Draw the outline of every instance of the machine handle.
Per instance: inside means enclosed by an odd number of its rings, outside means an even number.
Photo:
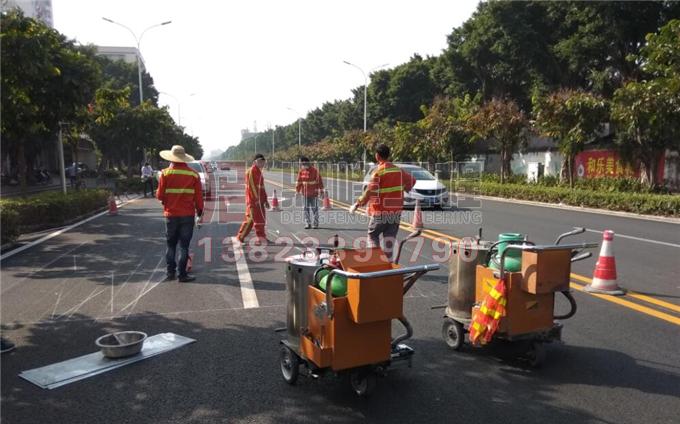
[[[585,232],[585,228],[583,227],[573,227],[573,230],[563,234],[559,235],[555,242],[555,245],[559,245],[560,242],[563,238],[583,233]]]
[[[575,262],[589,258],[592,256],[592,252],[583,252],[571,258],[571,263]]]
[[[432,263],[434,264],[428,264],[394,269],[362,273],[350,272],[338,269],[332,269],[326,277],[326,301],[328,314],[328,318],[332,318],[333,313],[332,290],[331,286],[332,278],[337,274],[347,278],[362,279],[367,279],[383,277],[397,275],[422,273],[421,274],[440,269],[440,264]]]

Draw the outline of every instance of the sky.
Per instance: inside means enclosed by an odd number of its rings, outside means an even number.
[[[159,104],[168,106],[176,122],[181,112],[181,123],[189,134],[198,137],[207,155],[213,150],[224,150],[240,141],[242,128],[261,131],[277,125],[287,125],[327,102],[351,98],[352,89],[364,85],[364,77],[359,70],[342,62],[349,61],[366,71],[384,64],[393,67],[406,62],[416,53],[424,57],[438,55],[446,48],[446,36],[470,17],[477,5],[477,0],[448,1],[414,0],[259,0],[237,1],[204,0],[53,0],[54,29],[81,43],[111,46],[135,46],[134,37],[126,30],[101,19],[106,17],[130,27],[138,36],[148,27],[169,20],[171,24],[151,29],[141,39],[140,50],[158,91],[168,93],[159,95]]]

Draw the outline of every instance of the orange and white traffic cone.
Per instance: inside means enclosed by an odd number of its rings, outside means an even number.
[[[326,189],[324,192],[322,210],[332,210],[330,198]]]
[[[115,216],[118,214],[118,210],[115,198],[113,197],[115,196],[110,196],[109,199],[109,208],[108,215],[111,216]]]
[[[414,210],[413,218],[412,220],[412,224],[411,224],[414,229],[423,229],[422,213],[419,200],[416,200],[416,204]]]
[[[274,211],[280,211],[279,202],[276,194],[276,190],[274,190],[271,204],[271,210]]]
[[[595,267],[593,278],[591,283],[585,287],[585,291],[592,293],[615,295],[621,295],[625,294],[625,290],[619,287],[617,283],[617,277],[615,259],[612,245],[614,236],[614,232],[610,230],[605,230],[603,234],[603,242],[598,260]]]

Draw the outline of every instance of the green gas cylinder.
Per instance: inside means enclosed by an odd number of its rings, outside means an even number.
[[[333,296],[345,296],[347,292],[347,281],[346,277],[338,275],[334,275],[331,282],[331,287]],[[319,282],[319,286],[322,290],[326,290],[328,275],[330,271],[324,269],[319,272],[320,281]]]
[[[524,240],[524,235],[517,233],[501,233],[499,236],[498,252],[491,260],[488,267],[499,270],[500,266],[500,257],[510,243],[509,242],[520,242]],[[521,251],[512,249],[508,252],[505,257],[504,270],[510,272],[517,272],[521,270]],[[516,244],[518,243],[511,243]]]

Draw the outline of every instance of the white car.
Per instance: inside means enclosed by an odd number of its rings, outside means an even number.
[[[404,194],[404,206],[414,207],[417,200],[420,202],[421,207],[444,207],[449,205],[449,190],[433,175],[428,171],[420,166],[408,164],[396,163],[394,165],[407,172],[416,179],[416,183],[410,192]],[[363,181],[363,190],[365,190],[370,179],[377,166],[376,164],[370,168]]]
[[[201,183],[203,195],[205,198],[210,199],[212,198],[211,184],[209,175],[204,168],[202,163],[198,161],[188,162],[187,163],[188,166],[199,174],[199,176]]]

